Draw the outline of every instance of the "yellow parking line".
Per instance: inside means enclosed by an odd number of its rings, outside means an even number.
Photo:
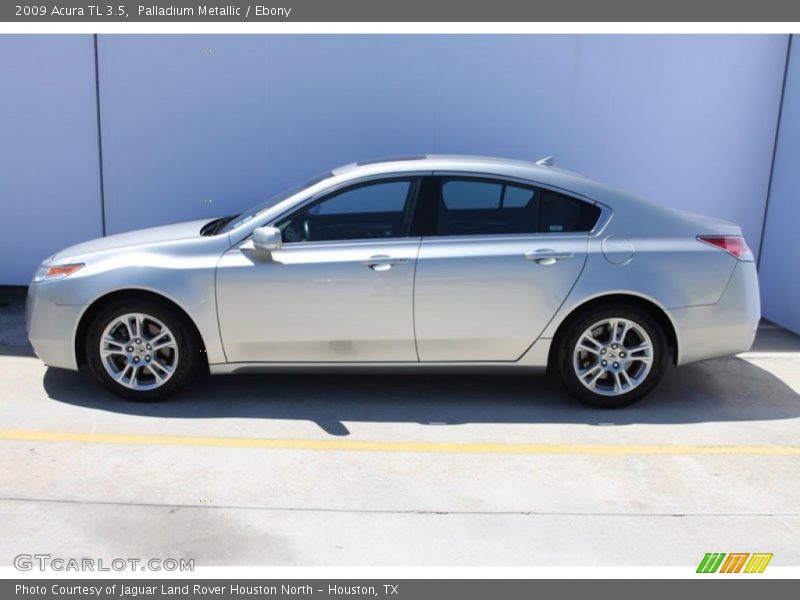
[[[0,440],[18,441],[98,443],[115,444],[247,448],[285,450],[312,450],[471,454],[493,453],[555,455],[559,454],[590,455],[767,455],[771,456],[800,455],[800,446],[724,446],[702,445],[602,445],[523,443],[479,443],[404,441],[369,441],[338,439],[287,439],[241,438],[86,433],[72,432],[7,430],[0,432]]]

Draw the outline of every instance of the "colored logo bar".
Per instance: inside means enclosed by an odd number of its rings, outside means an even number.
[[[706,553],[697,568],[696,573],[763,573],[773,556],[773,553]]]

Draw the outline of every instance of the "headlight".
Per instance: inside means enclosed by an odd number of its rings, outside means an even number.
[[[39,267],[34,277],[34,282],[48,281],[52,280],[61,279],[77,271],[83,267],[85,263],[73,263],[71,264],[64,264],[58,265],[44,264]]]

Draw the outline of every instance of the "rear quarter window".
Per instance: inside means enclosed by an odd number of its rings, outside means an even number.
[[[554,232],[587,232],[592,230],[598,221],[601,211],[598,206],[549,190],[542,189],[540,196],[540,231],[545,233]]]

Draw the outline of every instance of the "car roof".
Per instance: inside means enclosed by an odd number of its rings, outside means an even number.
[[[385,157],[359,161],[347,164],[333,171],[337,174],[355,170],[360,170],[364,167],[379,167],[389,169],[396,167],[406,169],[410,168],[419,169],[441,169],[443,164],[457,170],[469,170],[474,166],[478,166],[484,169],[503,171],[509,168],[519,168],[536,170],[547,168],[534,162],[515,159],[474,155],[438,154],[419,154],[405,156]]]

